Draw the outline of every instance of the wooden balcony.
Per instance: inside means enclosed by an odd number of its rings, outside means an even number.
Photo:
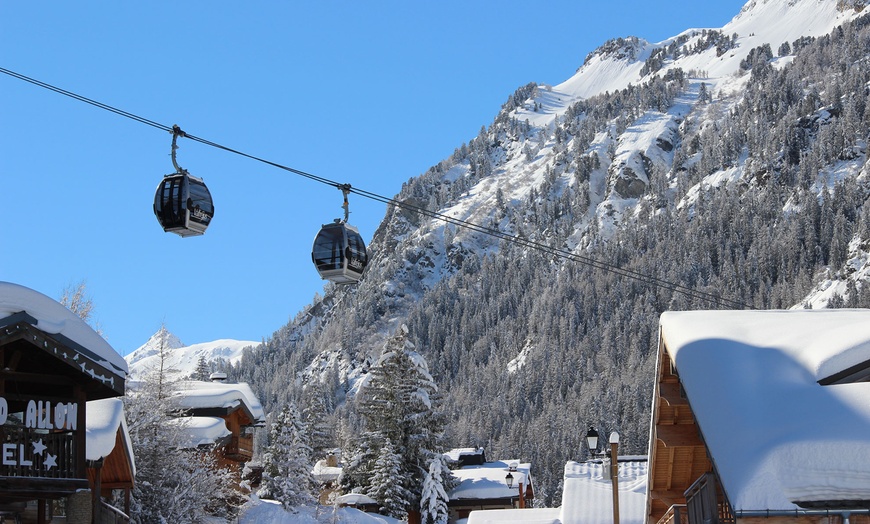
[[[688,522],[683,524],[735,524],[734,516],[716,477],[712,472],[703,475],[686,491]]]
[[[686,504],[676,504],[671,506],[662,518],[656,524],[688,524]]]
[[[246,462],[252,459],[253,455],[253,436],[241,436],[233,435],[224,449],[224,456],[228,459],[240,462]]]

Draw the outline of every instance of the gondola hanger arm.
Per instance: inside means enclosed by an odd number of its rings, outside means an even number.
[[[344,199],[342,207],[344,210],[344,223],[347,223],[349,219],[349,206],[348,195],[352,189],[350,184],[345,183],[336,186],[341,190],[343,194]]]
[[[186,171],[177,164],[176,157],[176,151],[178,148],[177,143],[177,139],[179,136],[183,137],[187,136],[185,132],[177,125],[173,125],[171,132],[173,136],[172,140],[171,149],[171,157],[173,165],[178,173],[185,173]]]

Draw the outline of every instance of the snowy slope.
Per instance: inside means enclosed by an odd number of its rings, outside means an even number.
[[[158,355],[162,339],[164,348],[169,356],[164,364],[171,378],[178,379],[189,377],[193,375],[201,356],[209,363],[222,361],[229,364],[236,363],[241,358],[243,350],[248,347],[256,347],[261,343],[253,341],[243,341],[224,339],[186,346],[175,336],[163,328],[149,339],[150,340],[125,357],[129,367],[129,375],[131,379],[136,380],[141,379],[147,371],[159,365]]]

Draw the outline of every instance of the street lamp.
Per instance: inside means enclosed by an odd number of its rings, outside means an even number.
[[[598,444],[598,433],[591,425],[586,435],[587,444],[591,455],[594,455],[597,450]]]
[[[611,448],[609,453],[610,457],[610,466],[609,475],[611,480],[613,497],[613,524],[619,524],[619,509],[618,486],[618,452],[619,434],[614,431],[609,435],[609,441]],[[594,456],[597,452],[599,436],[598,432],[594,429],[591,425],[586,435],[587,444],[589,449],[590,455]]]
[[[513,475],[510,472],[506,475],[505,480],[508,488],[512,488],[514,479]]]

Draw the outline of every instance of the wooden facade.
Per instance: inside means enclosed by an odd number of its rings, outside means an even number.
[[[39,321],[24,310],[0,319],[0,507],[19,507],[22,503],[38,501],[39,510],[34,522],[48,522],[47,501],[65,498],[90,488],[86,462],[86,401],[124,395],[125,373],[114,368],[99,355],[61,334],[45,332],[37,327]]]
[[[665,521],[673,517],[672,506],[683,507],[687,504],[685,493],[699,478],[712,470],[712,465],[688,400],[683,392],[677,372],[662,342],[659,346],[659,353],[653,410],[653,421],[650,445],[649,497],[647,523],[657,523],[669,514]]]

